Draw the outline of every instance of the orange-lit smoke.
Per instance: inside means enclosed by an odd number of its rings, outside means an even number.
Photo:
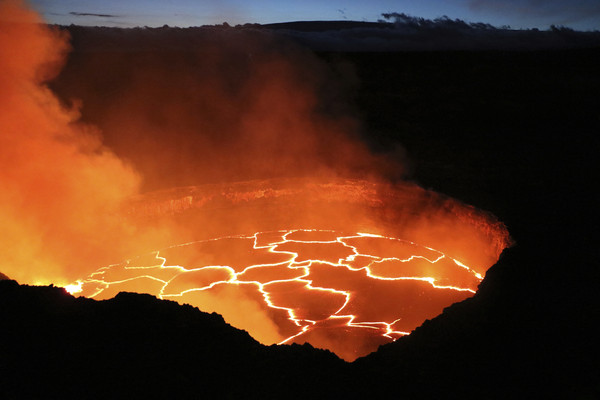
[[[401,163],[372,153],[358,137],[359,125],[350,115],[336,79],[349,71],[341,65],[337,72],[321,64],[314,55],[265,32],[248,29],[151,30],[71,29],[74,50],[59,77],[47,84],[59,71],[69,48],[66,31],[49,28],[20,1],[0,1],[0,180],[2,187],[0,194],[0,271],[23,283],[52,283],[64,285],[89,276],[97,268],[151,251],[190,241],[257,232],[300,229],[379,234],[412,241],[441,252],[482,276],[510,241],[503,225],[486,213],[410,184],[389,185],[383,177],[403,175]],[[238,281],[242,290],[222,288],[217,291],[194,292],[195,307],[223,312],[226,320],[244,327],[264,342],[276,342],[292,335],[272,321],[273,310],[257,304],[257,284]],[[337,332],[365,330],[348,322],[349,313],[332,316],[346,320],[334,334],[330,326],[298,336],[332,348],[340,348]],[[168,281],[153,278],[110,286],[103,296],[118,288],[159,294]],[[348,359],[373,350],[372,346],[355,351],[361,344],[360,339],[342,350]],[[139,192],[190,185],[144,196]],[[213,260],[200,260],[213,273]],[[385,305],[373,304],[369,309],[385,309]],[[296,326],[304,329],[309,318]],[[352,275],[368,274],[365,269]]]
[[[78,123],[79,114],[77,109],[64,107],[44,83],[59,73],[69,47],[67,34],[47,27],[34,12],[27,9],[22,1],[1,1],[0,6],[0,137],[0,222],[0,268],[6,275],[23,283],[66,283],[81,275],[81,270],[113,259],[114,254],[129,254],[120,243],[132,230],[113,215],[122,199],[136,193],[139,183],[137,174],[103,145],[98,132],[94,128]]]
[[[206,183],[240,181],[278,177],[350,175],[356,177],[375,175],[385,168],[397,176],[402,175],[402,167],[388,158],[370,153],[358,137],[359,125],[356,118],[349,116],[345,95],[352,90],[340,78],[353,75],[342,67],[332,69],[310,52],[267,32],[248,28],[206,28],[185,29],[134,29],[126,31],[105,28],[71,29],[75,46],[68,65],[53,85],[63,99],[78,98],[83,100],[83,117],[103,131],[106,143],[120,156],[133,162],[143,176],[143,191]]]
[[[63,31],[45,26],[40,18],[21,1],[2,1],[0,12],[0,91],[3,107],[0,113],[0,218],[2,225],[0,236],[0,271],[22,283],[65,285],[87,275],[101,266],[177,242],[190,228],[172,229],[170,221],[144,225],[126,218],[122,201],[138,193],[143,181],[146,189],[168,187],[183,183],[221,180],[232,181],[262,176],[316,175],[331,176],[342,170],[365,171],[379,162],[357,140],[345,138],[354,128],[353,120],[342,116],[333,118],[319,110],[320,67],[313,58],[295,49],[282,56],[278,52],[285,49],[285,44],[265,43],[265,39],[223,40],[233,48],[224,48],[223,42],[214,45],[201,55],[193,55],[191,60],[158,52],[146,53],[147,61],[141,65],[124,59],[123,52],[79,53],[72,55],[67,65],[85,65],[84,70],[70,76],[76,87],[88,88],[100,82],[105,88],[59,98],[47,86],[65,64],[69,46],[69,35]],[[240,304],[253,303],[243,296],[219,298],[219,309],[238,310],[245,320],[264,321],[263,310],[240,309]],[[196,227],[195,231],[204,236],[212,227]],[[259,216],[246,215],[239,218],[252,222]],[[259,324],[265,332],[269,324]]]

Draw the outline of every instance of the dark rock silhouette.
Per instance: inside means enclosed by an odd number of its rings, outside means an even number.
[[[593,361],[600,353],[597,330],[591,322],[600,305],[595,295],[599,280],[596,223],[598,212],[594,203],[598,167],[596,131],[600,129],[596,111],[600,102],[588,89],[600,87],[593,65],[600,61],[598,48],[581,51],[542,52],[459,52],[401,53],[353,56],[363,81],[358,100],[378,145],[384,148],[398,139],[413,156],[414,177],[427,186],[493,212],[506,224],[517,245],[505,251],[499,262],[489,270],[475,297],[450,307],[439,317],[426,323],[411,334],[354,363],[357,372],[370,378],[380,394],[401,386],[407,398],[576,398],[597,397],[600,392],[597,377],[600,371]],[[560,83],[550,83],[560,75]]]
[[[477,294],[472,298],[447,308],[441,316],[425,323],[409,336],[381,347],[379,351],[355,362],[356,372],[369,378],[381,396],[398,385],[407,389],[403,393],[409,398],[515,398],[532,397],[576,398],[598,392],[597,369],[592,366],[599,349],[596,339],[597,332],[585,331],[588,317],[585,313],[586,305],[593,301],[590,291],[566,298],[558,281],[552,287],[549,280],[540,277],[537,282],[524,279],[522,283],[512,281],[519,271],[537,265],[556,270],[564,260],[540,256],[518,247],[505,251],[500,260],[488,273]],[[540,291],[539,284],[547,286]]]
[[[101,301],[72,297],[61,288],[22,286],[13,281],[0,281],[0,317],[2,324],[0,339],[0,380],[5,398],[98,398],[102,397],[119,398],[168,396],[177,398],[202,396],[238,398],[257,398],[266,393],[275,396],[311,394],[316,388],[332,395],[334,388],[325,384],[331,379],[340,381],[346,364],[328,351],[318,350],[309,345],[299,346],[269,347],[259,344],[246,333],[227,325],[220,315],[204,313],[190,306],[180,306],[175,302],[159,300],[149,295],[121,293],[111,300]]]
[[[331,353],[308,345],[262,346],[245,332],[231,327],[217,314],[208,314],[191,307],[141,294],[121,293],[111,300],[99,301],[69,296],[62,288],[21,286],[10,280],[0,281],[0,318],[3,323],[0,335],[0,380],[5,398],[76,398],[169,396],[194,397],[199,394],[227,398],[301,397],[326,398],[337,396],[383,398],[393,392],[403,398],[573,398],[598,395],[597,328],[592,328],[587,311],[594,302],[592,291],[564,292],[564,285],[549,279],[519,282],[514,279],[530,266],[539,265],[554,269],[565,261],[559,257],[554,259],[517,247],[504,252],[500,260],[490,271],[475,297],[448,307],[441,316],[426,322],[409,336],[382,347],[375,353],[347,365]]]

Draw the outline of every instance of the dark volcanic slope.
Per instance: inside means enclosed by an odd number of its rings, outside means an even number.
[[[583,265],[586,261],[581,259],[566,260],[558,252],[548,256],[517,247],[505,253],[497,264],[489,270],[475,297],[447,308],[441,316],[426,322],[409,336],[382,347],[376,352],[354,363],[354,372],[369,379],[373,386],[366,390],[359,388],[358,392],[383,396],[399,387],[406,398],[492,398],[496,399],[521,398],[596,398],[600,392],[597,361],[599,353],[597,330],[592,324],[593,304],[597,302],[593,291],[584,289],[578,292],[569,287],[569,277],[562,282],[540,276],[543,272],[534,269],[557,270],[566,265]]]
[[[517,245],[504,253],[500,262],[489,270],[476,297],[448,308],[443,315],[417,329],[412,335],[380,349],[377,353],[355,363],[359,370],[372,377],[372,382],[384,392],[396,387],[405,387],[404,395],[427,398],[446,397],[505,398],[542,397],[571,398],[600,396],[598,358],[598,329],[593,327],[600,305],[597,298],[599,255],[597,248],[598,199],[595,188],[600,168],[597,156],[599,148],[600,111],[600,50],[592,49],[581,51],[543,52],[450,52],[335,55],[333,59],[353,62],[361,83],[356,99],[365,118],[366,134],[375,148],[386,148],[402,142],[413,164],[413,178],[424,185],[495,213],[507,226]]]
[[[267,347],[258,343],[247,334],[226,324],[220,315],[204,313],[190,306],[180,306],[175,302],[159,300],[149,295],[121,293],[111,300],[103,301],[71,297],[62,288],[19,286],[15,281],[0,281],[0,383],[3,398],[173,398],[244,398],[301,396],[317,392],[327,396],[333,395],[335,387],[322,384],[331,380],[340,382],[345,363],[329,352],[315,349],[308,345],[301,346]]]

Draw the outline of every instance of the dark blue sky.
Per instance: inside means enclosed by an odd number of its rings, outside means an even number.
[[[376,21],[385,12],[401,12],[414,16],[432,19],[445,15],[453,19],[458,18],[470,22],[485,22],[496,26],[509,25],[513,28],[536,28],[547,29],[551,24],[567,26],[579,30],[600,30],[600,0],[385,0],[305,0],[291,1],[269,0],[72,0],[29,0],[49,23],[129,27],[136,26],[161,26],[165,24],[184,27],[226,22],[230,24],[284,22],[302,20],[339,20]]]

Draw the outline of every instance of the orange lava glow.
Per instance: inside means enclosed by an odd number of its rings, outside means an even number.
[[[117,86],[99,94],[97,90],[84,91],[93,106],[86,110],[104,125],[96,128],[79,118],[86,111],[78,100],[66,104],[46,85],[67,61],[69,33],[46,25],[22,0],[0,0],[0,222],[0,272],[21,283],[64,285],[69,292],[104,300],[121,291],[148,293],[222,314],[228,323],[245,330],[262,343],[308,343],[331,350],[346,360],[354,360],[407,333],[451,304],[472,295],[488,269],[511,242],[506,227],[491,214],[416,185],[400,181],[404,171],[399,154],[372,154],[359,137],[359,123],[338,108],[336,96],[319,97],[333,90],[330,73],[315,56],[270,36],[245,35],[243,30],[217,29],[206,41],[208,58],[199,53],[189,57],[169,52],[142,52],[144,64],[122,58],[126,51],[80,51],[75,58],[77,87],[107,74]],[[176,188],[142,194],[145,190]],[[124,263],[97,268],[125,259]],[[145,30],[132,30],[132,37]]]
[[[232,236],[182,244],[101,269],[67,289],[72,292],[99,299],[111,298],[120,291],[141,291],[178,302],[199,306],[204,310],[222,313],[233,324],[247,329],[260,341],[266,343],[298,343],[309,342],[315,346],[328,349],[349,361],[374,351],[379,346],[409,333],[426,319],[435,317],[448,305],[472,296],[482,278],[479,273],[439,251],[404,240],[366,233],[344,234],[332,231],[312,230],[286,230],[271,232],[258,232],[249,236]],[[263,321],[244,321],[220,305],[230,303],[228,297],[245,298],[247,302],[254,302],[249,309],[260,309],[267,319]],[[255,333],[252,328],[259,323],[276,329],[268,332],[262,329]]]
[[[437,316],[448,306],[473,295],[487,268],[493,264],[509,240],[504,228],[489,215],[449,199],[437,204],[437,219],[428,222],[417,210],[436,211],[425,199],[436,195],[414,186],[388,186],[361,181],[331,181],[319,184],[312,180],[272,180],[176,189],[149,195],[133,202],[129,213],[142,224],[176,221],[182,232],[189,234],[222,235],[199,240],[191,240],[99,269],[66,288],[72,293],[98,299],[109,299],[121,291],[146,293],[221,314],[230,325],[246,330],[263,344],[310,343],[316,347],[328,349],[349,362],[372,352],[381,345],[408,334],[427,319]],[[264,230],[248,235],[224,234],[247,224],[249,220],[261,228],[304,223],[305,228]],[[426,243],[420,243],[388,235],[384,231],[414,237]],[[368,226],[375,227],[359,233],[355,229]],[[392,222],[402,220],[404,224],[397,226]],[[392,217],[386,228],[385,217]],[[306,228],[307,223],[319,228]],[[406,214],[402,219],[397,212]]]

